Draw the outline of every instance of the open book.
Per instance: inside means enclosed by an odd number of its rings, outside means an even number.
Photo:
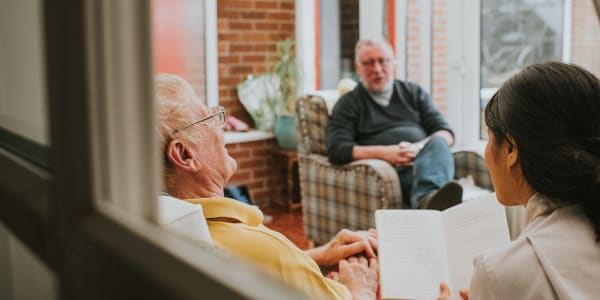
[[[377,231],[378,231],[381,293],[383,299],[436,299],[439,295],[439,283],[444,282],[448,283],[453,295],[458,295],[458,289],[469,288],[474,256],[486,249],[500,247],[510,242],[504,207],[497,202],[494,194],[490,194],[453,207],[444,211],[426,210],[377,210],[375,214]]]

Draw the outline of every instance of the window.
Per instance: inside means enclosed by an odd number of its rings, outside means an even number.
[[[199,298],[224,299],[303,299],[297,294],[246,265],[219,254],[213,248],[200,250],[194,243],[176,237],[152,222],[154,205],[160,180],[160,161],[155,140],[152,89],[150,6],[145,0],[77,2],[58,0],[49,5],[44,2],[37,8],[32,1],[10,1],[3,6],[2,13],[18,15],[19,9],[24,9],[29,15],[40,11],[40,21],[42,60],[31,62],[41,74],[34,72],[27,74],[40,77],[47,90],[40,93],[48,107],[49,167],[32,164],[22,153],[10,151],[4,144],[0,145],[0,219],[3,225],[33,253],[56,279],[56,298],[85,298],[91,295],[105,299],[132,298],[195,299]],[[4,38],[7,33],[29,36],[31,26],[3,26],[0,37]],[[27,100],[28,94],[20,94],[11,99],[1,98],[4,104]],[[3,78],[22,65],[14,64],[0,71]],[[4,239],[0,231],[0,260],[5,262]],[[14,59],[23,59],[26,52],[17,52]],[[15,298],[17,293],[1,293]],[[2,275],[0,286],[7,286]]]
[[[152,39],[154,74],[165,73],[172,73],[180,75],[190,82],[199,96],[206,101],[209,107],[218,105],[218,82],[216,18],[216,0],[194,1],[188,1],[152,0]]]
[[[555,60],[569,61],[571,33],[570,21],[576,17],[571,14],[571,1],[551,0],[522,0],[508,1],[483,0],[479,1],[448,1],[448,103],[449,119],[457,134],[457,145],[474,148],[482,152],[487,138],[483,115],[483,110],[489,99],[503,82],[529,64]]]
[[[549,61],[560,61],[564,58],[563,51],[565,3],[561,0],[523,0],[519,1],[481,0],[480,54],[480,93],[481,123],[480,139],[487,139],[487,132],[483,118],[483,110],[491,97],[495,93],[502,83],[528,65]]]
[[[327,89],[337,89],[338,81],[343,78],[351,78],[358,81],[359,79],[354,69],[354,48],[359,39],[363,37],[385,37],[397,51],[397,57],[403,57],[396,61],[398,69],[396,76],[404,79],[404,47],[397,48],[395,44],[404,45],[404,25],[406,0],[381,0],[377,1],[357,0],[321,0],[319,1],[296,2],[296,7],[298,28],[297,37],[300,64],[303,68],[303,87],[300,91]],[[396,25],[395,20],[400,16],[400,23]],[[381,22],[375,22],[371,20],[381,20]]]

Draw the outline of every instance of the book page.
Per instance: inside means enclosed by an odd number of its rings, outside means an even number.
[[[439,294],[439,282],[448,280],[446,257],[446,252],[441,224],[440,212],[431,210],[399,210],[377,210],[375,214],[377,231],[378,231],[381,293],[383,299],[436,299]]]
[[[445,233],[446,239],[449,272],[451,280],[449,283],[453,295],[458,295],[458,289],[468,289],[470,284],[473,268],[473,258],[484,250],[503,246],[508,244],[510,240],[504,207],[498,203],[494,194],[489,194],[453,207],[447,210],[442,213],[442,221]]]

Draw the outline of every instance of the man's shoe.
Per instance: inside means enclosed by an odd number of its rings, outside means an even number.
[[[443,186],[438,190],[424,197],[419,208],[424,209],[444,210],[448,208],[461,203],[463,190],[461,185],[454,181],[450,181]]]

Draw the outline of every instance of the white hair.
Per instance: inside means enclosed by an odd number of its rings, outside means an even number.
[[[362,49],[367,46],[381,46],[384,51],[392,59],[394,58],[394,53],[393,49],[389,43],[385,39],[381,38],[366,38],[358,41],[355,47],[355,62],[359,63],[360,54]]]

